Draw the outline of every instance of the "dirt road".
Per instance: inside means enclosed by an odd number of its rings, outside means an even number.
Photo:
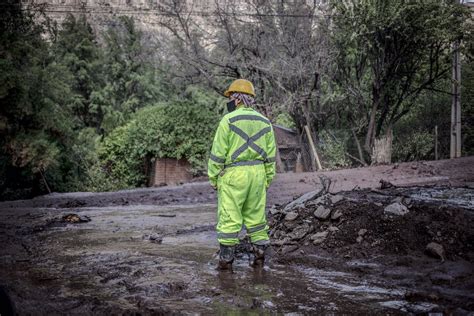
[[[474,156],[448,160],[394,164],[394,165],[341,170],[333,171],[277,174],[274,181],[268,191],[268,205],[285,203],[299,195],[321,187],[320,176],[326,177],[332,180],[331,192],[350,190],[357,188],[372,188],[379,187],[381,179],[397,185],[416,185],[437,183],[457,186],[474,185]],[[51,194],[28,200],[23,200],[0,203],[0,210],[8,208],[33,207],[46,207],[67,208],[122,205],[168,205],[179,204],[184,205],[200,203],[215,203],[216,199],[215,193],[206,181],[186,184],[174,187],[147,188],[100,193],[81,192],[73,193]]]
[[[399,270],[390,269],[392,276],[389,280],[384,278],[384,265],[389,261],[378,261],[370,256],[346,258],[345,266],[331,265],[332,255],[326,252],[309,252],[310,256],[304,256],[299,252],[292,252],[295,259],[284,261],[274,259],[264,270],[254,270],[248,266],[248,259],[244,254],[236,263],[235,274],[219,273],[214,270],[217,245],[215,238],[215,195],[206,183],[193,183],[174,188],[143,189],[106,193],[78,193],[54,194],[30,200],[0,203],[0,265],[0,284],[10,296],[19,314],[206,314],[294,312],[304,314],[327,313],[356,313],[361,314],[442,311],[449,310],[462,314],[470,311],[470,305],[464,302],[474,299],[464,288],[451,287],[472,274],[472,262],[449,260],[441,266],[438,259],[423,258],[425,269],[436,272],[437,287],[450,290],[449,301],[422,296],[418,297],[412,286],[428,284],[419,281],[425,277],[422,268],[411,277],[402,277],[411,266],[398,262]],[[443,183],[449,185],[471,185],[474,180],[474,156],[450,161],[404,164],[321,173],[332,180],[332,191],[347,190],[356,187],[378,187],[380,178],[395,184]],[[269,192],[269,204],[286,203],[297,195],[320,187],[319,174],[304,173],[279,175]],[[470,204],[458,208],[471,220]],[[472,199],[471,188],[464,199]],[[297,258],[310,258],[311,264]]]

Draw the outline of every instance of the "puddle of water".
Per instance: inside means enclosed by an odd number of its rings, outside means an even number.
[[[396,309],[404,312],[425,313],[429,312],[439,307],[438,306],[438,305],[426,302],[422,302],[412,303],[402,300],[394,300],[392,301],[379,302],[381,306]],[[437,315],[437,313],[431,313],[428,315]],[[443,315],[442,312],[441,315]]]
[[[366,280],[354,277],[352,274],[336,271],[330,271],[317,269],[313,268],[299,267],[298,270],[303,272],[308,277],[313,280],[315,284],[323,285],[327,288],[331,288],[348,294],[372,294],[385,295],[389,297],[397,296],[401,296],[405,294],[405,290],[398,290],[381,287],[380,285],[369,284]]]

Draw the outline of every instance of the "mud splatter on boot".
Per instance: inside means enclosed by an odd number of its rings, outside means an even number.
[[[235,246],[230,246],[222,245],[221,243],[220,247],[219,256],[219,260],[217,268],[217,270],[232,270],[232,264],[234,260],[235,252]]]
[[[254,259],[252,265],[254,267],[262,267],[264,266],[265,258],[265,252],[268,246],[267,244],[263,245],[255,245],[254,243],[253,247]]]

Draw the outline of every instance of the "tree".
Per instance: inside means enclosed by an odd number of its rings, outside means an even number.
[[[243,1],[237,6],[228,1],[215,1],[215,10],[203,18],[177,0],[162,1],[160,9],[166,13],[159,23],[170,31],[172,40],[170,44],[162,47],[171,50],[178,66],[175,71],[179,77],[192,82],[199,81],[208,85],[220,94],[234,78],[245,78],[251,80],[255,85],[259,102],[259,109],[271,119],[275,118],[281,113],[289,113],[300,131],[305,124],[316,130],[325,122],[321,116],[320,91],[321,78],[328,64],[328,42],[324,27],[327,20],[321,7],[315,2],[311,5],[303,4],[295,6],[294,1]]]
[[[451,69],[450,59],[452,42],[463,36],[463,23],[468,16],[465,9],[449,1],[415,1],[407,2],[372,0],[333,1],[333,26],[332,34],[333,42],[338,53],[334,66],[334,81],[344,95],[343,99],[349,111],[347,115],[352,121],[362,123],[365,134],[364,149],[371,154],[375,139],[383,134],[390,135],[395,124],[405,115],[410,112],[411,107],[416,103],[422,91],[431,89],[448,75]]]
[[[157,79],[155,69],[147,58],[148,54],[142,42],[142,32],[135,27],[134,19],[127,17],[119,17],[117,24],[112,25],[104,35],[105,45],[103,59],[103,85],[92,93],[91,111],[94,115],[103,131],[108,132],[125,123],[136,110],[166,98]]]
[[[71,89],[74,94],[73,105],[72,109],[75,116],[79,119],[83,126],[90,127],[95,127],[98,131],[100,127],[100,122],[91,107],[91,94],[100,87],[102,74],[100,48],[97,42],[96,37],[84,14],[77,17],[69,13],[65,19],[55,37],[52,49],[52,54],[59,64],[63,65],[68,69],[72,76],[72,82]]]
[[[44,30],[43,25],[35,23],[36,16],[31,12],[40,12],[23,10],[20,1],[10,0],[2,6],[3,14],[0,20],[0,146],[1,173],[3,181],[0,185],[0,190],[3,194],[2,198],[12,198],[15,190],[27,188],[23,193],[40,193],[42,184],[48,186],[46,179],[56,173],[64,174],[67,167],[63,162],[69,159],[66,148],[71,146],[73,121],[71,113],[71,92],[69,88],[70,77],[66,69],[54,62],[49,53],[49,44],[41,37]],[[58,177],[56,183],[49,183],[56,188],[65,183],[64,178]]]

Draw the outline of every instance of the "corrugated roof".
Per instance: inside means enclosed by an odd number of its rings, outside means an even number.
[[[274,124],[273,125],[274,128],[278,128],[292,133],[297,134],[297,131],[295,129],[291,129],[280,125]]]

